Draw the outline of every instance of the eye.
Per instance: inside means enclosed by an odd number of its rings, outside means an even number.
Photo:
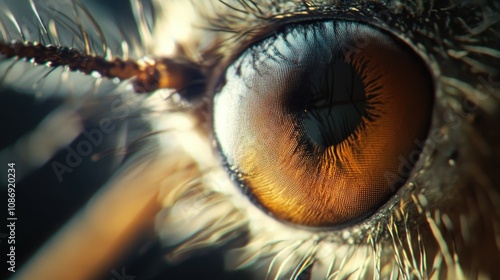
[[[272,36],[249,47],[228,67],[214,100],[214,133],[228,169],[237,184],[260,206],[271,215],[281,220],[307,226],[322,227],[335,227],[349,225],[370,215],[388,199],[406,179],[419,155],[418,143],[425,139],[430,123],[433,95],[432,79],[424,62],[402,42],[380,30],[365,24],[351,21],[329,20],[288,25]]]
[[[118,0],[98,2],[111,8],[118,20],[76,0],[40,1],[0,1],[0,105],[7,121],[0,125],[8,147],[1,146],[0,158],[16,164],[16,215],[15,274],[6,269],[3,275],[17,279],[140,279],[248,279],[326,279],[500,279],[496,261],[500,256],[499,178],[500,152],[498,141],[500,70],[498,1],[319,1],[216,0],[190,1],[132,0],[129,7]],[[44,106],[39,97],[58,100]]]

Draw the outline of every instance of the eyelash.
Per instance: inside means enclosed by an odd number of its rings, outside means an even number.
[[[261,226],[268,223],[273,225],[272,228],[281,230],[294,231],[294,237],[288,245],[293,245],[293,243],[302,239],[306,243],[301,244],[295,249],[291,249],[292,252],[315,250],[324,250],[321,254],[329,255],[328,250],[334,251],[332,243],[337,242],[344,242],[347,244],[357,244],[366,239],[370,241],[374,249],[374,254],[380,254],[380,248],[374,245],[383,239],[397,241],[404,243],[409,242],[394,236],[383,236],[389,233],[397,235],[399,230],[411,232],[409,225],[410,221],[418,216],[422,216],[425,211],[419,208],[425,208],[425,204],[430,203],[423,194],[418,194],[415,188],[420,189],[425,187],[425,183],[417,182],[421,179],[428,175],[417,172],[410,179],[406,186],[388,203],[386,208],[376,214],[370,222],[363,223],[347,230],[336,232],[323,232],[311,233],[279,224],[259,211],[242,196],[227,186],[233,186],[226,180],[223,182],[212,182],[215,191],[194,182],[190,182],[180,187],[186,188],[186,195],[181,199],[177,199],[170,201],[165,201],[166,204],[171,203],[163,212],[172,211],[184,203],[194,199],[203,206],[203,201],[217,200],[222,199],[236,201],[235,197],[245,205],[243,212],[247,211],[252,214],[243,215],[253,217],[250,219],[265,221],[261,222]],[[208,22],[212,24],[214,29],[222,30],[228,34],[238,34],[233,37],[231,35],[223,36],[223,43],[209,52],[212,59],[203,56],[203,61],[209,61],[208,68],[218,66],[213,71],[212,78],[217,77],[233,59],[233,58],[250,44],[256,40],[276,31],[279,27],[299,18],[312,20],[324,16],[320,9],[305,15],[298,14],[295,12],[282,12],[284,20],[277,16],[263,20],[256,26],[246,27],[240,26],[241,22],[249,22],[245,17],[252,13],[245,14],[238,12],[239,8],[236,8],[234,13],[242,16],[235,16],[232,22],[226,22],[227,26],[220,26],[209,19]],[[394,27],[388,28],[389,24],[382,21],[375,21],[370,23],[377,25],[394,33],[413,47],[417,41],[411,34],[396,31]],[[243,227],[245,224],[240,221],[247,219],[241,217],[239,212],[229,203],[223,203],[227,209],[232,209],[228,212],[234,215],[232,221],[228,219],[223,225],[229,226],[233,223],[231,230],[234,230],[236,226]],[[438,77],[438,63],[436,58],[429,55],[430,50],[425,50],[420,47],[414,49],[428,61]],[[425,170],[423,167],[434,159],[431,153],[438,149],[436,144],[434,150],[428,148],[426,153],[423,155],[420,166],[417,166],[416,170]],[[169,258],[173,260],[184,257],[183,251],[175,250],[170,253]],[[371,7],[372,15],[355,16],[356,19],[367,21],[371,19],[376,12],[372,12],[378,8]],[[347,12],[350,14],[356,13],[345,7],[340,7],[336,12],[343,14]],[[443,98],[441,105],[445,108],[449,107],[446,103],[453,103],[454,102]],[[431,217],[426,218],[434,221],[436,228],[440,224],[439,219]],[[306,258],[303,262],[299,262],[304,270],[310,260]],[[406,203],[414,204],[414,209],[409,210],[404,208]],[[437,94],[439,98],[445,97],[441,87]],[[428,41],[434,40],[435,34],[427,34]],[[287,252],[282,247],[276,250],[276,254]],[[358,9],[363,12],[370,4],[366,4]],[[214,176],[219,171],[207,172],[208,175]],[[230,55],[223,55],[227,49],[232,50]],[[159,235],[165,235],[165,238],[169,238],[167,232],[161,233],[161,230]],[[183,247],[189,247],[190,243],[182,242]],[[190,194],[189,190],[196,190],[195,194]],[[219,241],[226,241],[231,238],[226,237]],[[354,260],[354,258],[345,258],[348,262]],[[366,228],[373,226],[374,230],[366,230]],[[448,172],[453,172],[453,167],[445,171]],[[226,175],[222,174],[216,178],[227,177]],[[193,246],[196,241],[201,240],[191,240]],[[323,247],[319,248],[318,243],[322,243]],[[279,240],[279,234],[276,234],[276,240]],[[398,265],[394,264],[392,268],[396,269]],[[481,108],[488,108],[480,103]],[[166,128],[160,127],[155,130],[161,130]],[[198,181],[205,177],[200,175]],[[183,214],[190,215],[189,210]],[[281,238],[288,239],[284,234]],[[335,12],[328,9],[329,13]],[[205,148],[210,151],[210,146]],[[261,14],[267,14],[263,10]],[[399,211],[397,207],[403,207]],[[426,214],[434,214],[429,211]],[[392,227],[388,231],[386,227]],[[264,250],[270,248],[264,246]],[[405,269],[411,269],[411,265]],[[433,124],[437,124],[436,119]],[[430,145],[426,143],[426,148]],[[418,232],[416,236],[421,236]],[[329,244],[324,244],[328,242],[333,242]],[[306,252],[301,254],[308,255]],[[414,252],[417,254],[423,252]],[[160,220],[159,227],[162,223]],[[396,221],[399,217],[400,221]]]

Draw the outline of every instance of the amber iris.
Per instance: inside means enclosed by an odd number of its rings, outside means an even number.
[[[420,151],[417,144],[426,138],[430,123],[433,97],[433,84],[428,69],[420,57],[401,41],[374,27],[351,21],[323,21],[288,26],[270,37],[251,46],[227,68],[224,79],[214,98],[214,132],[221,153],[233,178],[257,204],[279,220],[313,227],[333,227],[350,225],[371,215],[392,196],[409,174],[408,162],[414,163]]]

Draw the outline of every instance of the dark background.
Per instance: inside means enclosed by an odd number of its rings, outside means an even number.
[[[112,157],[105,157],[95,162],[88,157],[84,158],[84,162],[70,174],[65,174],[64,181],[60,183],[50,165],[53,161],[63,162],[67,152],[63,150],[41,168],[22,180],[16,182],[16,215],[18,219],[16,223],[16,270],[20,268],[33,253],[58,229],[84,205],[109,177],[113,172]],[[249,277],[241,272],[226,273],[223,268],[223,248],[204,255],[194,257],[175,266],[167,264],[163,259],[166,249],[161,246],[153,230],[153,220],[151,224],[131,246],[128,254],[108,269],[99,279],[114,279],[113,270],[120,275],[124,267],[128,276],[135,276],[135,280],[158,279],[245,279]],[[25,94],[0,85],[0,150],[15,143],[18,138],[35,128],[43,118],[60,104],[61,100],[53,98],[41,100],[36,98],[31,94]],[[121,18],[133,18],[127,1],[110,0],[100,2]],[[2,268],[0,278],[5,279],[11,274],[7,271],[6,256],[8,246],[5,234],[6,230],[3,226],[0,230],[0,257]],[[3,208],[1,220],[5,221],[7,199],[6,184],[2,181],[1,204]],[[0,172],[7,172],[7,163],[2,162]],[[93,123],[88,123],[85,129],[92,129]],[[108,141],[112,142],[114,135],[107,135]],[[72,143],[77,143],[84,137],[80,136]]]

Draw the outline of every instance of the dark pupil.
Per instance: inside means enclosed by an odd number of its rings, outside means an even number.
[[[351,135],[360,123],[365,110],[366,102],[365,89],[361,78],[358,72],[350,64],[345,62],[342,58],[337,57],[328,63],[312,66],[315,68],[303,73],[305,81],[297,89],[293,95],[299,97],[298,99],[303,101],[301,105],[295,102],[296,114],[298,123],[309,137],[315,144],[325,148],[340,143]]]

